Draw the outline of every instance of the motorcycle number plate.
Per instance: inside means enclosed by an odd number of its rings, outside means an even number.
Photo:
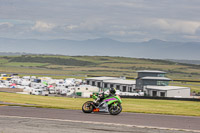
[[[99,108],[95,108],[97,109],[93,109],[93,112],[99,112]]]

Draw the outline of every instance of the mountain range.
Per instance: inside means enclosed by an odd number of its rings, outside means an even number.
[[[79,41],[62,39],[48,40],[25,39],[0,38],[0,52],[24,53],[43,54],[57,54],[61,55],[80,56],[84,55],[93,56],[116,56],[131,57],[140,58],[163,59],[179,59],[196,60],[200,60],[200,42],[171,42],[154,39],[149,41],[143,42],[122,42],[114,40],[107,38],[102,38]]]

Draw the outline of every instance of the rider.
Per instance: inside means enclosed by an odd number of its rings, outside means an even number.
[[[98,97],[95,101],[95,102],[97,105],[104,99],[108,97],[115,96],[116,90],[115,88],[110,88],[108,92],[108,90],[98,95]]]

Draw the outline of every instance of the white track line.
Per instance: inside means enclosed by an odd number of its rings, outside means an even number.
[[[119,126],[132,127],[143,128],[156,129],[165,130],[180,131],[185,131],[189,132],[200,133],[200,130],[195,130],[183,129],[171,128],[159,127],[149,126],[133,125],[124,124],[110,123],[99,122],[89,121],[85,121],[71,120],[57,119],[41,118],[33,117],[29,117],[13,116],[8,116],[0,115],[1,118],[13,118],[26,119],[41,120],[53,121],[66,122],[71,122],[78,123],[91,124],[106,125]]]

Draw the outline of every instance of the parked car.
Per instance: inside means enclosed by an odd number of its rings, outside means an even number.
[[[42,91],[44,90],[40,89],[31,89],[33,90],[29,93],[32,95],[42,95]]]

